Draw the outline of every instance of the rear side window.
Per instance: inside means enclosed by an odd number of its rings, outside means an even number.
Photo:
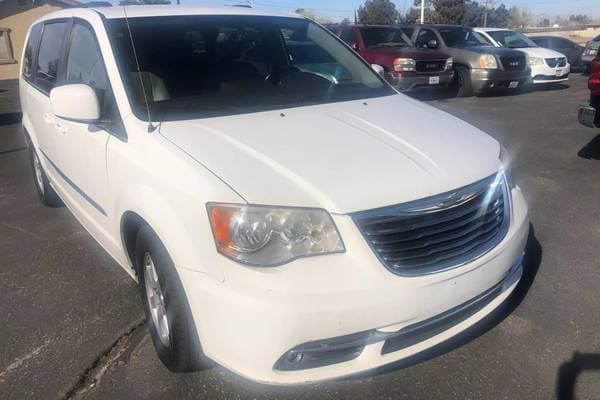
[[[340,39],[349,44],[352,43],[357,43],[357,39],[356,34],[353,30],[343,30],[340,36]]]
[[[67,26],[67,22],[52,22],[44,25],[37,62],[37,68],[35,74],[36,85],[42,90],[48,92],[55,86],[56,82],[62,47],[64,42]]]
[[[532,40],[536,43],[541,47],[549,48],[549,42],[547,38],[533,38]]]
[[[25,49],[23,61],[23,75],[27,78],[31,78],[33,74],[34,70],[34,63],[35,53],[39,43],[42,24],[35,24],[31,29],[27,44]]]

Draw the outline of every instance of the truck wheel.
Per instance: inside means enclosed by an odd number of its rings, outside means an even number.
[[[172,372],[189,372],[203,369],[208,363],[202,352],[191,313],[184,290],[169,254],[154,231],[148,225],[139,230],[136,241],[136,268],[139,279],[139,285],[147,323],[150,335],[159,358],[166,367]]]
[[[463,67],[458,67],[456,77],[457,93],[457,97],[468,97],[473,96],[474,92],[472,86],[471,77],[468,69]]]
[[[28,149],[31,166],[34,174],[34,183],[41,202],[45,205],[51,207],[58,207],[63,205],[63,203],[50,184],[46,174],[42,166],[36,151],[31,143],[28,143]]]

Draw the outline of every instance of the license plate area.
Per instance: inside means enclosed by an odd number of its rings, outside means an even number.
[[[519,82],[517,81],[513,81],[509,82],[508,88],[513,89],[518,87],[519,86]]]
[[[440,83],[440,77],[438,76],[431,76],[433,77],[429,77],[429,85],[436,85]]]

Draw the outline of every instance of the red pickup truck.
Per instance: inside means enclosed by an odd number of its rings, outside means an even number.
[[[592,62],[590,76],[588,82],[588,86],[591,92],[590,102],[583,104],[579,107],[578,117],[581,124],[590,127],[600,127],[600,54]]]
[[[329,28],[368,62],[383,67],[386,79],[399,90],[406,91],[424,88],[437,88],[446,86],[453,81],[454,75],[452,58],[445,54],[435,50],[416,48],[407,35],[399,28],[389,26],[367,25],[329,26]]]

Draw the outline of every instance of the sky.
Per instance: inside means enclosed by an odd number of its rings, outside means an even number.
[[[313,10],[319,15],[328,17],[334,20],[340,20],[346,17],[352,19],[354,10],[364,2],[364,0],[251,0],[256,8],[278,11],[293,11],[298,8],[305,8]],[[593,17],[600,17],[600,0],[489,0],[496,4],[504,3],[508,7],[515,5],[529,9],[535,18],[545,17],[551,19],[557,15],[586,14]],[[218,5],[244,3],[248,0],[181,0],[181,4]],[[414,0],[393,0],[400,11],[404,11],[412,6]],[[479,0],[480,4],[486,0]],[[116,0],[111,1],[116,4]]]

